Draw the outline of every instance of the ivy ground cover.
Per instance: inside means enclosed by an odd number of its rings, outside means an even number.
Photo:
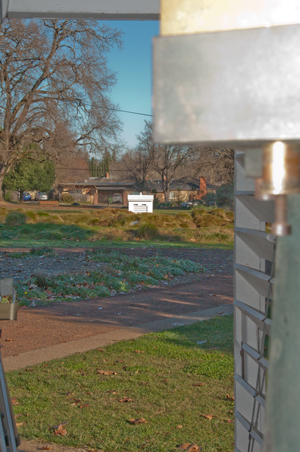
[[[156,286],[158,283],[191,273],[199,273],[205,270],[201,265],[185,259],[174,259],[158,256],[142,258],[138,257],[131,257],[116,251],[100,250],[86,253],[86,260],[96,262],[97,270],[93,264],[93,271],[58,274],[53,276],[47,276],[38,273],[28,279],[17,282],[18,305],[41,305],[68,299],[88,299],[112,296],[116,294],[139,290],[146,287]],[[24,260],[30,257],[24,256]]]

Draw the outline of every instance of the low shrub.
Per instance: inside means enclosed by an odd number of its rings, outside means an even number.
[[[12,199],[10,191],[6,191],[3,197],[6,202],[12,202]]]
[[[36,285],[37,286],[42,289],[46,289],[49,285],[49,281],[47,277],[45,275],[41,274],[37,274],[35,277],[34,281]]]
[[[233,222],[234,220],[234,212],[232,211],[226,211],[226,215],[227,219]]]
[[[11,226],[21,226],[26,224],[26,216],[24,213],[12,211],[13,212],[8,213],[5,220],[5,224]]]
[[[215,208],[213,209],[209,212],[209,213],[213,215],[221,218],[227,220],[228,218],[227,219],[226,211],[224,209],[220,208]]]
[[[221,207],[226,206],[233,208],[234,202],[234,187],[233,183],[231,184],[224,185],[217,189],[216,194],[217,205]]]
[[[48,254],[52,254],[51,255],[55,254],[52,248],[46,247],[38,248],[32,247],[30,251],[30,255],[35,255],[40,256]]]
[[[74,199],[73,196],[72,196],[68,193],[63,193],[62,195],[62,199],[63,203],[71,204],[74,203]]]
[[[27,211],[26,213],[27,219],[34,223],[37,221],[37,217],[35,213],[31,211]]]
[[[149,240],[159,237],[159,228],[154,224],[149,223],[145,223],[141,225],[140,225],[137,231],[137,237],[140,238],[144,239]]]
[[[208,206],[212,206],[216,205],[216,194],[214,193],[207,193],[203,199],[203,201],[204,205]]]

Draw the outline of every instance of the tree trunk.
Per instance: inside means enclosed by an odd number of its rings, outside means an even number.
[[[169,190],[165,191],[164,190],[165,203],[168,203],[169,201],[170,194]]]
[[[2,188],[4,176],[4,174],[1,174],[1,171],[0,174],[0,201],[3,200],[3,193]]]

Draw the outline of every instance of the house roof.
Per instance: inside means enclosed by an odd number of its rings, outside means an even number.
[[[199,190],[200,180],[197,178],[193,178],[191,179],[187,177],[185,177],[178,179],[171,181],[169,190],[172,191],[180,190],[181,191],[188,191]],[[162,181],[158,179],[156,180],[150,180],[146,181],[145,190],[150,192],[155,189],[157,192],[162,192]],[[206,188],[211,190],[215,190],[219,187],[213,184],[207,183]]]
[[[100,190],[111,189],[121,189],[125,190],[125,189],[134,185],[133,182],[123,181],[119,181],[114,178],[110,176],[109,178],[103,177],[90,177],[84,181],[73,183],[62,183],[61,185],[66,187],[83,188],[91,187],[96,188]]]

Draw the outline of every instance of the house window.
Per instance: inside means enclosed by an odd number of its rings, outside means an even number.
[[[113,194],[113,203],[117,203],[118,202],[122,203],[123,199],[122,201],[122,195],[120,193],[117,193]]]
[[[170,194],[169,198],[170,200],[174,200],[175,198],[175,191],[171,191]]]

